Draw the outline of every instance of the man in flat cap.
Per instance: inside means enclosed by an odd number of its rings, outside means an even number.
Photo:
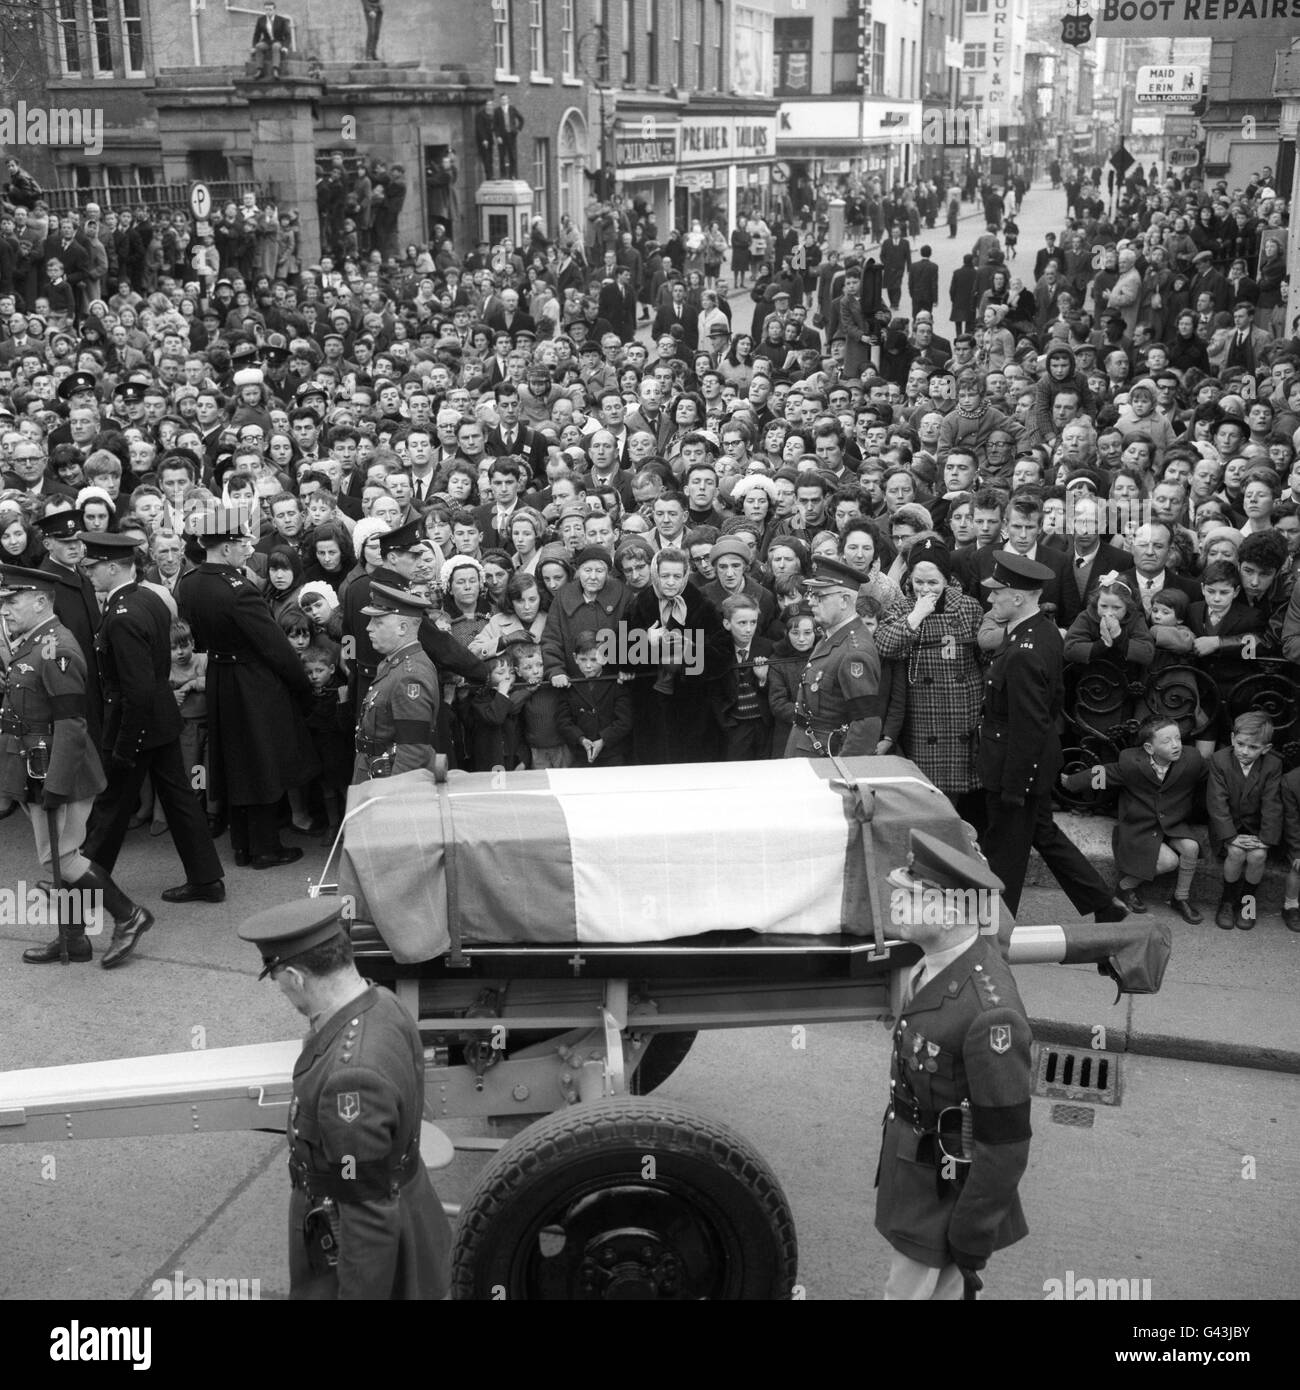
[[[414,1021],[388,990],[367,985],[356,970],[339,898],[319,896],[268,909],[244,921],[239,934],[259,947],[264,970],[311,1027],[296,1065],[287,1131],[292,1189],[289,1226],[290,1299],[440,1300],[447,1296],[450,1280],[451,1230],[420,1154],[421,1124],[425,1099],[423,1045]]]
[[[404,773],[421,767],[433,770],[435,762],[435,734],[440,697],[438,672],[420,646],[420,626],[432,607],[432,601],[414,594],[406,583],[386,584],[372,581],[369,587],[369,601],[360,611],[369,619],[366,630],[372,646],[381,658],[358,717],[353,783]]]
[[[286,791],[309,783],[320,767],[300,707],[312,694],[301,660],[243,568],[254,545],[246,518],[235,509],[215,506],[195,510],[186,517],[186,530],[204,547],[206,562],[182,578],[177,588],[177,603],[193,634],[196,648],[208,653],[206,696],[208,705],[210,796],[226,805],[236,867],[267,869],[297,862],[303,850],[281,845],[275,808]]]
[[[104,597],[104,614],[95,640],[105,700],[103,753],[108,785],[98,798],[88,827],[87,855],[112,873],[145,778],[149,775],[186,873],[186,882],[162,892],[164,902],[223,901],[225,896],[223,869],[212,840],[204,808],[194,792],[195,769],[184,765],[180,742],[183,723],[171,685],[171,612],[160,597],[138,583],[136,537],[105,532],[83,532],[84,567],[96,592]]]
[[[113,942],[102,963],[108,969],[120,963],[154,922],[152,914],[129,899],[104,869],[91,861],[82,849],[93,801],[107,781],[87,722],[87,667],[79,646],[54,611],[56,579],[44,571],[0,565],[0,614],[12,645],[6,687],[0,711],[0,816],[19,804],[27,811],[41,864],[53,869],[56,853],[61,887],[95,893],[114,922]],[[55,910],[72,918],[63,924],[64,939],[23,951],[24,963],[45,964],[60,960],[64,943],[69,961],[88,963],[93,956],[84,914],[73,910],[75,903],[55,901]]]
[[[982,843],[991,868],[1003,882],[1006,905],[1014,914],[1019,904],[1031,846],[1038,850],[1078,912],[1095,914],[1097,922],[1122,920],[1126,914],[1101,877],[1054,822],[1049,794],[1063,761],[1059,731],[1064,708],[1064,647],[1056,622],[1038,608],[1044,586],[1054,577],[1050,568],[1014,551],[997,551],[992,574],[981,582],[990,593],[990,616],[1007,630],[1004,641],[987,672],[976,771],[987,797],[988,821]]]
[[[800,681],[793,725],[785,756],[815,757],[872,755],[879,742],[882,724],[878,696],[881,663],[873,639],[855,610],[862,575],[838,559],[819,557],[805,587],[816,621],[823,633],[811,653]]]
[[[1017,1189],[1027,1165],[1030,1139],[1031,1033],[1015,982],[998,948],[996,934],[981,934],[981,922],[995,923],[1000,881],[983,862],[922,831],[911,831],[909,864],[888,875],[892,933],[921,947],[924,955],[905,977],[901,1014],[893,1035],[890,1088],[877,1181],[876,1227],[893,1248],[885,1299],[973,1299],[989,1254],[1022,1239],[1028,1232]]]

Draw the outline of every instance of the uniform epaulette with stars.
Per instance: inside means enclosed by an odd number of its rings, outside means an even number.
[[[976,964],[973,968],[973,976],[978,985],[977,994],[980,999],[982,1007],[986,1010],[1000,1006],[1001,1001],[997,991],[998,987],[996,982],[984,971],[982,965]]]
[[[243,587],[245,582],[240,576],[234,575],[227,575],[227,581],[233,589],[237,590]]]
[[[347,1028],[340,1038],[341,1050],[339,1056],[340,1062],[351,1063],[354,1052],[359,1045],[361,1036],[364,1030],[363,1016],[359,1014],[350,1019]]]

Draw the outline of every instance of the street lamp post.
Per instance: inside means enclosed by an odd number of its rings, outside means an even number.
[[[608,71],[609,54],[607,29],[602,25],[580,35],[575,50],[575,61],[597,92],[599,101],[599,148],[601,169],[597,186],[598,196],[605,200],[612,196],[614,179],[613,164],[610,149],[610,138],[612,134],[612,118],[607,116],[607,100],[610,90]],[[597,74],[593,75],[583,52],[585,46],[594,39],[596,43]],[[604,80],[599,75],[602,71],[606,74]]]

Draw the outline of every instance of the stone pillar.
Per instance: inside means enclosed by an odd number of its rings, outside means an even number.
[[[832,198],[828,205],[828,222],[827,245],[830,249],[837,250],[841,248],[844,242],[845,232],[845,200],[838,198]]]
[[[247,102],[254,177],[272,188],[278,205],[299,212],[301,263],[305,266],[320,261],[321,243],[316,206],[315,110],[323,92],[320,83],[297,78],[279,82],[235,80],[235,89]]]

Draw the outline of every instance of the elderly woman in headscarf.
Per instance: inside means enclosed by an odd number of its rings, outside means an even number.
[[[975,763],[983,682],[975,642],[982,615],[980,604],[966,595],[952,577],[951,554],[940,538],[932,534],[917,537],[908,551],[904,609],[878,623],[874,639],[881,658],[906,660],[908,695],[901,750],[953,801],[978,788]]]

